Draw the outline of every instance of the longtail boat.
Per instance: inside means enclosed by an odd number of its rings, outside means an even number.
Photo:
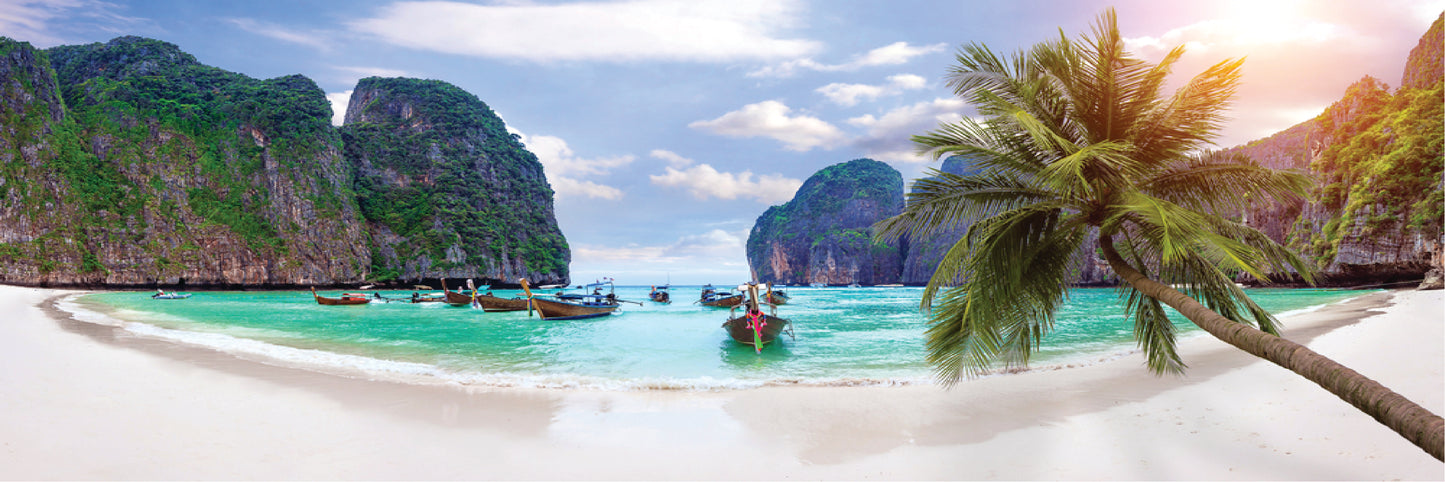
[[[526,279],[522,278],[519,283],[526,294],[530,308],[529,313],[534,310],[543,320],[558,320],[579,319],[606,316],[619,309],[619,304],[613,291],[603,296],[600,292],[600,287],[592,294],[555,296],[556,300],[543,297],[546,295],[534,295],[531,291]],[[611,285],[610,279],[606,284]]]
[[[653,286],[648,296],[654,302],[662,304],[670,304],[671,300],[669,290],[671,285],[664,285],[662,286]]]
[[[781,290],[776,290],[772,289],[772,283],[767,283],[767,299],[769,304],[776,305],[782,305],[787,304],[791,297]]]
[[[311,290],[318,304],[330,306],[339,305],[357,305],[368,304],[371,300],[367,295],[358,293],[344,293],[338,298],[323,297],[317,293],[313,286]]]
[[[166,300],[170,300],[185,299],[189,298],[192,294],[184,293],[178,293],[174,292],[168,293],[158,289],[156,294],[151,295],[151,299]]]
[[[722,326],[736,342],[755,347],[757,354],[767,344],[777,339],[780,334],[786,331],[791,337],[792,333],[789,320],[777,317],[775,305],[765,302],[771,293],[759,295],[759,286],[755,283],[749,283],[746,288],[748,299],[744,305],[745,309],[743,316],[736,316],[737,305],[730,312],[730,318]],[[767,306],[769,313],[764,312],[763,305]]]
[[[476,294],[474,289],[471,295],[458,291],[452,291],[447,288],[445,279],[441,280],[443,291],[444,302],[454,306],[463,306],[470,305],[473,300],[473,294]]]
[[[472,303],[473,307],[480,308],[487,312],[507,312],[528,310],[529,304],[528,299],[524,298],[502,298],[494,296],[489,293],[483,294],[479,293],[475,295]]]
[[[742,294],[735,294],[725,291],[718,291],[710,284],[703,286],[700,298],[698,302],[704,306],[719,307],[732,307],[740,305],[744,298]]]

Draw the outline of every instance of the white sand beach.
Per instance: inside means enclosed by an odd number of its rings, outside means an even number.
[[[0,479],[996,479],[1445,480],[1445,465],[1314,384],[1208,337],[1185,340],[1180,349],[1191,370],[1182,378],[1155,378],[1145,370],[1139,355],[1077,368],[1046,370],[968,381],[949,391],[936,387],[784,387],[718,392],[638,392],[501,389],[409,385],[363,380],[268,365],[200,348],[141,338],[113,328],[81,322],[50,306],[67,291],[0,286],[0,414]],[[1287,337],[1300,341],[1440,414],[1445,412],[1445,291],[1376,293],[1285,319]]]

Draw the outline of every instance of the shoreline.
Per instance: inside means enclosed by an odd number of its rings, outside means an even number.
[[[716,378],[706,375],[684,376],[651,376],[644,374],[621,378],[597,374],[542,373],[459,369],[427,360],[378,357],[364,352],[301,347],[215,333],[168,328],[145,319],[122,315],[126,310],[101,302],[89,303],[77,300],[81,296],[95,292],[81,292],[46,301],[46,309],[54,318],[71,316],[85,322],[117,327],[132,335],[222,352],[240,359],[349,377],[426,385],[455,384],[478,388],[528,388],[572,390],[631,391],[661,390],[686,391],[720,391],[745,390],[774,386],[785,387],[938,386],[920,362],[914,373],[883,376],[876,374],[840,371],[829,376],[789,376],[785,373],[763,378]],[[1141,353],[1132,341],[1120,339],[1103,344],[1071,350],[1054,345],[1035,355],[1029,367],[997,367],[983,374],[981,378],[1085,367],[1114,361]],[[1338,301],[1296,308],[1278,313],[1283,318],[1303,314],[1379,291],[1353,292]],[[1180,342],[1208,334],[1189,326],[1177,334]],[[100,292],[114,294],[128,292]]]
[[[0,322],[0,364],[25,369],[0,371],[0,478],[239,478],[782,479],[1182,478],[1233,479],[1445,479],[1440,463],[1363,414],[1302,378],[1204,336],[1179,341],[1189,371],[1184,378],[1156,378],[1146,372],[1137,353],[1089,366],[1024,372],[965,381],[947,392],[935,386],[851,387],[769,387],[729,391],[584,391],[407,384],[350,378],[260,363],[218,352],[130,335],[119,329],[78,321],[53,306],[55,300],[75,292],[0,286],[0,299],[18,307],[14,319]],[[1286,335],[1381,382],[1438,414],[1445,403],[1441,292],[1394,291],[1370,294],[1283,319]],[[1397,348],[1403,327],[1418,346]]]

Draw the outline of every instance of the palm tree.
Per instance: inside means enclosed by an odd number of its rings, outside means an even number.
[[[1023,365],[1052,326],[1054,316],[1083,257],[1076,255],[1094,237],[1106,261],[1125,284],[1119,287],[1149,370],[1157,375],[1182,373],[1186,367],[1175,350],[1175,331],[1162,305],[1169,306],[1218,339],[1305,376],[1368,414],[1441,460],[1443,419],[1366,377],[1279,335],[1276,318],[1256,305],[1233,281],[1241,273],[1267,282],[1267,273],[1293,273],[1313,283],[1314,268],[1261,233],[1220,213],[1239,213],[1254,200],[1300,198],[1311,182],[1301,173],[1264,168],[1247,159],[1204,153],[1239,82],[1242,60],[1227,60],[1212,66],[1169,95],[1162,92],[1167,76],[1184,49],[1177,46],[1156,65],[1125,53],[1112,8],[1101,15],[1092,33],[1072,42],[1064,35],[1004,59],[980,43],[963,46],[948,77],[949,86],[976,108],[982,119],[947,124],[913,139],[921,151],[937,157],[961,155],[972,159],[979,171],[965,176],[932,171],[932,178],[916,181],[904,212],[876,225],[880,240],[925,236],[967,224],[967,234],[947,252],[923,294],[922,308],[932,314],[927,335],[928,360],[946,386],[999,362]]]

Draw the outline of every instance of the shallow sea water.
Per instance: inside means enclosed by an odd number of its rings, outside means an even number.
[[[794,337],[784,336],[760,352],[732,341],[721,327],[729,310],[695,305],[700,286],[674,286],[672,305],[645,302],[648,287],[617,287],[620,299],[642,301],[642,305],[624,304],[620,313],[595,319],[543,321],[524,312],[496,313],[438,303],[374,303],[357,306],[320,306],[308,292],[196,292],[187,300],[152,300],[149,292],[113,292],[84,295],[65,304],[83,320],[115,325],[135,335],[215,349],[262,362],[367,377],[422,383],[453,383],[478,386],[642,390],[719,390],[775,385],[877,385],[930,383],[931,369],[924,363],[926,318],[918,309],[922,288],[787,288],[791,302],[778,308],[778,316],[791,320]],[[1075,289],[1031,363],[1031,367],[1086,364],[1117,357],[1135,350],[1131,327],[1115,289]],[[1248,292],[1262,307],[1278,315],[1309,309],[1369,293],[1323,289],[1257,289]],[[1199,335],[1197,328],[1179,319],[1180,337]],[[401,298],[412,293],[380,291],[383,296]],[[496,296],[510,297],[515,291],[496,290]]]

